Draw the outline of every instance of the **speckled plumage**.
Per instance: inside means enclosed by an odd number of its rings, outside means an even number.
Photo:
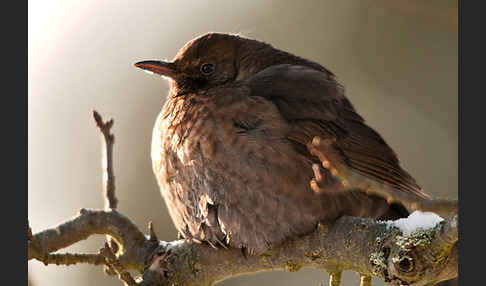
[[[260,253],[270,246],[287,238],[301,235],[312,231],[320,220],[333,220],[343,215],[379,218],[396,218],[408,215],[407,209],[397,203],[390,205],[384,198],[364,192],[366,188],[385,188],[390,194],[402,192],[420,197],[426,196],[409,174],[400,167],[396,155],[377,133],[367,126],[344,95],[344,90],[331,72],[318,64],[276,49],[267,44],[233,35],[211,33],[195,39],[182,48],[172,63],[142,62],[138,66],[172,78],[171,91],[154,127],[152,146],[153,169],[173,221],[182,236],[207,242],[215,246],[221,245],[244,248],[250,253]],[[307,145],[316,135],[329,144],[325,159],[314,156],[307,150]],[[316,192],[309,183],[315,176],[312,165],[320,170],[326,180],[321,192]],[[203,63],[212,63],[214,70],[210,75],[200,72]],[[339,171],[338,175],[320,165],[326,160]]]

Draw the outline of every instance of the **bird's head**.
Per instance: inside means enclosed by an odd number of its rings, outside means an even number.
[[[333,74],[318,64],[276,49],[269,44],[235,35],[216,33],[209,33],[192,39],[182,47],[172,61],[149,60],[138,62],[134,66],[170,79],[172,83],[172,95],[177,96],[207,89],[234,81],[240,81],[270,66],[280,64],[297,64],[309,66],[318,70],[324,71]]]

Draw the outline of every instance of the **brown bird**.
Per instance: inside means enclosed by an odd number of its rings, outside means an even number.
[[[319,64],[277,49],[266,43],[234,35],[211,33],[190,40],[170,63],[156,60],[137,62],[135,66],[170,79],[171,87],[167,100],[158,117],[153,131],[152,150],[153,169],[172,219],[181,236],[216,245],[242,248],[249,253],[260,253],[283,240],[311,232],[319,221],[333,220],[344,215],[382,219],[394,219],[408,216],[408,211],[399,200],[402,196],[420,199],[427,197],[411,176],[400,167],[396,154],[385,142],[380,135],[367,125],[345,96],[343,87],[338,83],[333,73]]]

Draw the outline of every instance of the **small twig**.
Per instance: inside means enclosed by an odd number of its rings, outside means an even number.
[[[39,259],[46,265],[50,264],[63,265],[67,266],[76,264],[81,263],[95,265],[105,265],[106,263],[105,259],[103,256],[96,254],[81,254],[63,253],[61,254],[46,254],[43,258]]]
[[[104,122],[100,114],[95,110],[93,112],[93,116],[98,127],[103,136],[102,153],[103,183],[104,194],[105,200],[105,209],[117,209],[118,204],[118,200],[115,195],[115,178],[113,168],[113,153],[114,135],[110,132],[114,122],[113,118],[106,122]]]
[[[46,265],[50,264],[63,265],[67,266],[79,263],[82,263],[96,265],[101,265],[105,264],[105,260],[102,256],[95,254],[74,254],[70,253],[56,254],[51,254],[47,252],[41,247],[40,242],[37,237],[33,236],[32,231],[30,225],[28,228],[28,258],[30,259],[34,258],[42,262]]]
[[[37,242],[32,233],[32,230],[28,222],[28,229],[27,233],[28,241],[28,258],[31,259],[31,257],[35,258],[42,261],[45,257],[46,254],[41,251],[39,246]]]
[[[93,114],[96,124],[100,131],[103,136],[102,151],[103,184],[103,190],[105,205],[105,210],[116,209],[118,205],[118,200],[115,194],[115,179],[113,167],[113,152],[114,136],[111,132],[111,128],[114,123],[113,118],[106,122],[104,122],[100,114],[94,109]],[[117,253],[120,248],[108,235],[106,239],[114,253]],[[111,274],[109,270],[106,274]]]
[[[138,285],[134,279],[129,272],[125,270],[123,266],[117,258],[108,244],[109,243],[105,243],[105,246],[101,249],[100,250],[100,255],[107,259],[108,264],[113,271],[117,274],[119,279],[123,281],[125,285],[132,286],[136,286]]]
[[[36,259],[41,261],[45,260],[45,254],[51,253],[85,239],[94,234],[100,234],[109,235],[115,239],[121,247],[120,252],[123,254],[118,259],[123,263],[127,269],[136,269],[143,272],[145,260],[145,256],[153,247],[147,240],[142,232],[126,217],[115,210],[103,211],[88,210],[82,209],[76,217],[53,228],[45,230],[32,236],[32,240],[28,245],[28,259]]]
[[[159,241],[154,230],[153,223],[152,221],[149,221],[148,225],[149,233],[149,240],[153,242],[157,242]]]
[[[360,286],[371,286],[371,276],[364,274],[360,274]]]
[[[341,276],[342,272],[340,271],[336,272],[329,272],[330,277],[329,284],[331,286],[339,286],[341,281]]]

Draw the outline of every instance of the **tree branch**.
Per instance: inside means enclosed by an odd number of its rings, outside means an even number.
[[[457,241],[457,215],[448,217],[432,229],[420,230],[407,236],[402,235],[401,231],[384,223],[368,219],[349,217],[343,217],[331,224],[322,224],[311,234],[284,243],[258,256],[244,257],[239,249],[214,249],[208,245],[187,241],[160,242],[155,243],[141,233],[129,219],[116,211],[104,211],[82,210],[78,216],[52,229],[46,230],[33,236],[40,247],[42,254],[52,252],[86,238],[93,234],[109,234],[123,247],[118,258],[121,266],[126,269],[135,269],[144,274],[142,285],[210,285],[233,276],[261,271],[280,269],[297,272],[303,266],[326,269],[334,275],[343,270],[353,270],[367,276],[376,276],[395,285],[425,285],[457,277],[458,246]],[[42,261],[42,257],[33,256],[29,244],[29,259],[35,258]],[[339,276],[334,276],[335,282]]]
[[[34,235],[30,240],[34,243],[29,243],[28,248],[28,260],[35,258],[43,262],[45,255],[66,247],[85,239],[94,234],[110,235],[120,246],[118,257],[125,268],[130,269],[134,269],[142,271],[146,259],[145,255],[149,253],[157,246],[154,243],[146,239],[145,235],[126,217],[117,211],[113,210],[106,211],[102,210],[91,210],[81,209],[77,216],[55,227],[45,230]],[[84,260],[79,262],[90,263],[90,261]]]
[[[352,217],[342,217],[332,224],[325,225],[321,224],[314,233],[284,243],[259,256],[244,257],[238,249],[215,250],[208,246],[189,242],[177,242],[165,243],[160,246],[157,254],[148,270],[144,274],[144,281],[141,285],[209,285],[227,278],[242,274],[268,270],[283,269],[289,271],[297,271],[302,267],[325,268],[332,274],[331,285],[338,285],[340,270],[353,270],[367,276],[376,276],[394,285],[425,285],[457,277],[457,215],[448,218],[432,229],[421,230],[404,237],[398,228],[388,228],[385,223],[372,220]]]

